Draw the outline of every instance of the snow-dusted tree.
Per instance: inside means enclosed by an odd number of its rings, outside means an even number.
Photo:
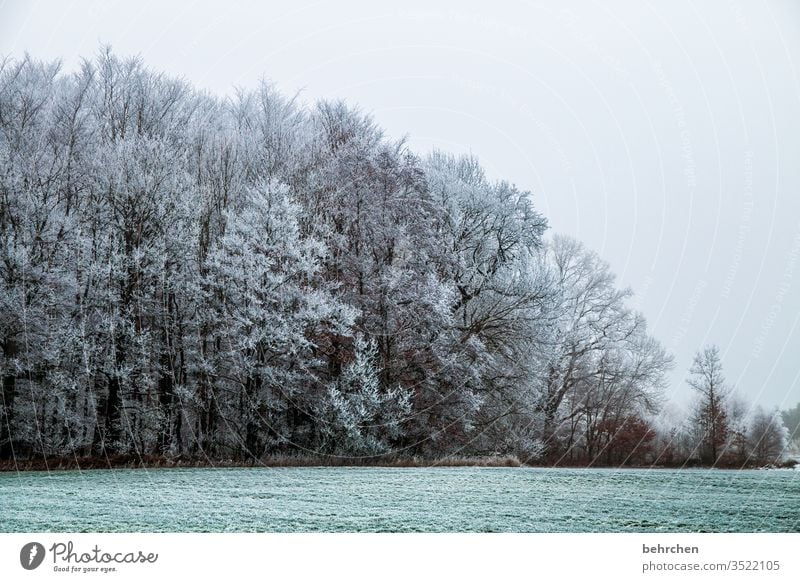
[[[83,232],[89,242],[84,256],[87,294],[83,299],[82,313],[95,336],[94,353],[89,356],[96,371],[91,392],[97,405],[97,422],[93,441],[96,447],[111,452],[144,452],[170,448],[166,437],[173,414],[171,404],[175,372],[167,356],[181,342],[173,335],[176,311],[183,303],[176,294],[181,277],[178,272],[187,265],[187,247],[181,236],[191,221],[187,216],[189,177],[186,170],[187,134],[196,106],[191,92],[185,84],[148,72],[137,59],[119,60],[106,49],[97,60],[91,112],[96,126],[96,154],[92,166],[92,181],[86,196]]]
[[[450,305],[451,323],[439,351],[450,362],[434,388],[416,403],[419,408],[431,412],[446,426],[449,439],[459,435],[471,448],[486,452],[516,452],[528,458],[540,447],[531,436],[536,412],[533,405],[535,380],[540,374],[538,355],[541,350],[542,328],[546,321],[551,291],[548,275],[541,262],[539,251],[546,221],[532,206],[531,196],[504,182],[490,183],[476,159],[469,157],[458,158],[435,152],[427,160],[424,167],[431,199],[437,211],[432,224],[437,242],[434,258],[438,276],[453,288]],[[524,435],[517,439],[508,438],[509,434]]]
[[[365,340],[359,333],[354,340],[353,361],[346,364],[340,376],[328,386],[326,392],[315,406],[320,437],[319,450],[323,452],[362,456],[372,456],[392,452],[394,443],[403,435],[403,423],[407,421],[411,408],[411,392],[398,386],[388,390],[381,389],[377,364],[378,354],[376,341]]]
[[[308,415],[314,402],[315,371],[320,364],[315,357],[313,338],[324,333],[345,334],[352,322],[353,312],[332,297],[329,287],[317,277],[327,249],[318,241],[300,238],[297,219],[300,208],[290,200],[286,186],[272,182],[256,183],[244,190],[238,203],[230,208],[224,234],[210,255],[208,276],[204,285],[208,300],[207,309],[215,311],[217,324],[213,336],[219,347],[213,374],[223,380],[216,385],[226,392],[229,405],[224,408],[226,424],[232,428],[241,454],[258,459],[266,451],[292,443],[298,412]]]
[[[4,60],[0,65],[0,332],[2,391],[0,406],[0,458],[8,458],[15,454],[12,440],[17,440],[26,452],[47,453],[62,437],[59,424],[57,436],[49,433],[59,419],[59,408],[72,402],[72,387],[55,383],[52,395],[43,390],[42,384],[53,367],[59,365],[59,351],[48,341],[53,331],[64,329],[64,303],[72,290],[70,281],[62,276],[64,242],[70,237],[74,225],[72,207],[76,202],[72,168],[76,153],[63,138],[70,138],[79,145],[80,121],[70,115],[83,98],[58,78],[59,64],[40,64],[27,57],[19,61]],[[18,400],[20,381],[25,382],[28,399]]]
[[[692,389],[696,391],[698,398],[692,418],[692,422],[699,437],[698,451],[701,459],[713,464],[717,463],[729,436],[729,425],[727,399],[730,392],[722,372],[722,365],[718,348],[714,346],[708,346],[695,355],[687,382]]]
[[[550,313],[553,323],[550,334],[545,342],[545,363],[539,407],[543,414],[542,435],[547,444],[549,456],[555,460],[572,441],[564,442],[563,426],[566,421],[574,428],[582,423],[575,417],[582,416],[586,430],[585,446],[591,458],[598,453],[594,429],[595,422],[602,421],[606,427],[613,417],[624,419],[633,413],[648,414],[655,410],[664,375],[671,365],[671,359],[657,341],[647,335],[644,318],[625,305],[631,291],[615,287],[615,277],[608,264],[576,240],[556,235],[546,250],[555,285],[555,304]],[[582,396],[572,395],[569,410],[561,410],[565,397],[577,390]]]
[[[783,421],[789,432],[789,437],[790,445],[796,449],[800,449],[800,402],[794,408],[782,411],[782,415]]]
[[[748,418],[750,411],[750,405],[742,396],[731,390],[726,400],[726,411],[728,430],[728,438],[725,448],[724,455],[729,463],[743,466],[747,463],[750,448],[748,441]]]
[[[370,118],[339,103],[319,103],[310,122],[315,133],[311,143],[310,163],[306,179],[294,181],[299,200],[305,209],[300,228],[304,235],[322,239],[331,251],[324,265],[324,277],[337,285],[337,297],[359,311],[354,327],[367,338],[376,342],[380,385],[383,391],[394,390],[398,385],[414,391],[414,402],[423,407],[410,426],[406,446],[410,447],[427,439],[433,425],[443,425],[425,405],[426,395],[437,391],[440,371],[450,363],[445,345],[454,336],[450,329],[452,287],[436,273],[433,256],[440,251],[432,225],[435,208],[430,199],[420,164],[403,143],[386,140]],[[336,378],[352,354],[352,342],[346,337],[333,337],[327,349],[330,375]]]
[[[747,436],[750,452],[750,460],[761,465],[781,463],[789,442],[789,432],[785,426],[780,412],[777,408],[769,412],[765,411],[758,405],[752,415]]]

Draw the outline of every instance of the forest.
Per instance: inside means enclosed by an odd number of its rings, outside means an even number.
[[[692,415],[673,426],[658,419],[673,358],[648,331],[644,317],[630,306],[631,291],[620,287],[608,264],[578,240],[551,233],[531,193],[507,182],[489,180],[476,158],[437,152],[418,157],[402,140],[388,138],[370,116],[342,101],[306,104],[283,95],[267,82],[224,99],[194,89],[188,82],[149,70],[139,58],[121,58],[105,48],[74,72],[29,57],[0,60],[0,464],[8,468],[30,459],[102,459],[104,463],[139,461],[262,463],[272,459],[311,459],[321,463],[381,463],[408,459],[497,458],[510,463],[554,465],[682,465],[751,466],[782,462],[790,436],[779,411],[764,411],[736,397],[724,380],[718,348],[701,346],[687,377],[697,399]]]

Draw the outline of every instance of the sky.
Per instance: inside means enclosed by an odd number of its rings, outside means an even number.
[[[678,403],[688,402],[687,373],[694,353],[704,345],[718,344],[728,382],[741,395],[766,407],[790,408],[800,401],[800,17],[800,4],[791,0],[630,1],[510,2],[431,1],[225,2],[89,2],[0,0],[0,55],[17,58],[26,52],[39,59],[61,59],[66,71],[76,70],[82,58],[93,58],[106,43],[120,56],[140,55],[149,67],[183,78],[212,93],[225,96],[266,79],[287,95],[299,94],[301,101],[342,98],[373,115],[390,137],[403,138],[420,154],[435,148],[478,156],[492,179],[507,179],[532,192],[534,202],[550,221],[551,231],[578,237],[610,263],[621,283],[634,291],[633,306],[645,314],[651,331],[676,358],[666,397]]]

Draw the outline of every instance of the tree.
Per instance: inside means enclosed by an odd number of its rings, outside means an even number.
[[[784,424],[788,430],[790,442],[795,442],[800,443],[800,402],[792,409],[786,410],[782,412],[782,416]]]
[[[750,459],[761,465],[779,463],[786,450],[789,440],[789,432],[785,426],[781,415],[777,408],[770,412],[766,412],[758,405],[753,414],[750,423],[747,438],[750,449]]]
[[[317,278],[326,249],[314,240],[300,240],[297,222],[299,207],[291,202],[285,186],[273,182],[248,187],[227,223],[224,235],[210,256],[208,278],[203,284],[208,300],[207,309],[214,314],[214,338],[220,347],[212,369],[223,392],[231,395],[221,407],[228,425],[233,428],[239,454],[245,458],[260,458],[266,451],[291,442],[298,423],[297,411],[309,412],[314,405],[315,365],[313,338],[325,332],[346,333],[354,314],[330,295],[330,289]]]
[[[542,387],[538,406],[544,415],[542,435],[552,459],[558,459],[565,449],[574,445],[575,430],[570,430],[566,443],[560,430],[567,422],[575,429],[583,423],[585,427],[585,447],[590,459],[596,454],[596,423],[616,417],[620,419],[631,414],[648,414],[656,411],[665,373],[672,364],[672,359],[658,342],[647,335],[645,319],[626,305],[631,290],[617,288],[611,267],[595,253],[576,240],[556,235],[547,247],[547,258],[555,288],[553,304],[547,315],[550,319],[549,335],[544,340]],[[564,410],[562,405],[569,395],[569,410]]]
[[[315,405],[321,438],[320,451],[340,454],[372,456],[391,452],[393,443],[403,434],[403,426],[411,411],[411,392],[398,386],[387,391],[380,388],[379,371],[376,367],[378,353],[375,341],[367,341],[358,335],[355,340],[353,361],[347,364],[338,379],[329,385],[326,392]]]
[[[726,455],[730,461],[734,461],[738,466],[743,466],[747,464],[750,449],[748,441],[748,427],[747,425],[750,406],[747,401],[735,392],[731,392],[727,398],[728,440],[726,447]]]
[[[74,167],[79,156],[81,121],[73,113],[83,102],[85,79],[75,76],[74,85],[65,87],[59,81],[60,65],[35,62],[27,56],[19,62],[7,60],[0,61],[0,334],[2,393],[0,404],[0,459],[16,457],[15,442],[29,452],[35,450],[40,454],[52,443],[59,446],[63,433],[59,410],[75,402],[68,375],[61,373],[50,394],[41,388],[55,378],[47,376],[60,364],[61,344],[50,341],[51,335],[66,329],[66,299],[74,289],[69,279],[61,277],[66,245],[74,233],[74,206],[77,202]],[[20,400],[19,382],[25,383],[30,398]],[[58,424],[58,436],[51,439],[47,428]]]
[[[718,348],[714,346],[709,346],[695,355],[687,383],[697,393],[698,398],[692,420],[699,438],[699,452],[701,459],[712,464],[717,463],[728,439],[729,428],[728,423],[727,398],[730,391],[725,382]]]
[[[645,463],[652,453],[652,442],[655,438],[656,434],[646,421],[634,415],[606,420],[598,424],[597,429],[602,446],[606,464],[633,465]]]
[[[504,182],[491,183],[474,157],[456,157],[435,151],[424,163],[428,189],[434,210],[432,228],[436,244],[431,257],[438,277],[447,285],[445,333],[440,333],[436,346],[436,359],[443,363],[416,404],[427,415],[426,424],[437,426],[462,447],[468,443],[479,451],[513,453],[529,458],[541,450],[537,428],[540,415],[536,409],[537,379],[540,375],[541,351],[551,303],[551,283],[541,255],[546,219],[533,207],[531,194]]]
[[[639,426],[630,419],[646,424],[644,417],[653,416],[659,409],[665,374],[672,366],[672,359],[657,341],[642,333],[638,333],[629,340],[603,353],[596,365],[596,374],[588,375],[575,389],[580,396],[578,405],[573,408],[572,415],[581,422],[585,430],[583,444],[587,458],[594,464],[606,452],[609,464],[612,452],[607,449],[611,444],[620,442],[614,434],[607,435],[610,426],[631,436],[632,427]],[[644,443],[639,452],[644,452]]]

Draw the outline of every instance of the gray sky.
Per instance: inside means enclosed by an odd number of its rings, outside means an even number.
[[[677,356],[669,395],[679,402],[686,399],[685,377],[694,351],[707,342],[720,345],[728,381],[750,400],[786,408],[800,401],[800,134],[800,2],[784,1],[544,2],[354,2],[69,2],[0,1],[0,54],[63,60],[68,71],[108,42],[120,56],[140,54],[149,67],[183,77],[216,94],[230,93],[235,86],[252,87],[264,76],[289,95],[301,90],[303,100],[342,97],[373,114],[390,136],[409,135],[412,147],[421,153],[434,147],[478,155],[493,178],[506,178],[531,191],[555,231],[577,236],[601,254],[636,295],[634,305],[645,313],[652,332]]]

